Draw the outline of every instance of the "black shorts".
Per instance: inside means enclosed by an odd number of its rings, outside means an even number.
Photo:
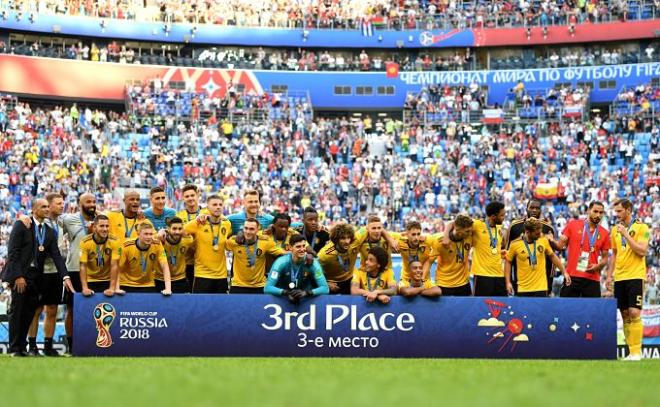
[[[227,279],[212,279],[197,277],[195,276],[192,291],[192,293],[197,294],[226,294],[228,290],[228,284]]]
[[[472,296],[472,291],[469,283],[463,286],[455,287],[440,287],[442,291],[442,296]]]
[[[644,282],[642,279],[634,279],[630,280],[625,280],[614,282],[614,295],[617,300],[617,307],[621,310],[626,310],[630,308],[636,308],[641,310],[643,304]]]
[[[482,276],[474,275],[474,295],[477,296],[489,297],[494,296],[498,296],[502,297],[507,296],[506,283],[504,277],[494,277]]]
[[[188,281],[184,278],[176,281],[171,281],[171,289],[172,293],[181,294],[188,293],[190,292],[189,287]],[[165,283],[161,280],[155,279],[155,283],[156,287],[159,292],[165,289]]]
[[[521,297],[534,297],[543,298],[548,297],[548,295],[547,291],[535,291],[531,292],[520,292],[516,293],[516,296]]]
[[[230,290],[230,294],[262,294],[264,293],[264,289],[263,287],[259,288],[257,287],[244,287],[232,286]]]
[[[560,297],[574,297],[597,298],[601,298],[601,293],[600,282],[598,281],[577,277],[571,277],[571,286],[562,285],[560,293]]]
[[[68,274],[71,280],[72,285],[75,291],[79,293],[82,291],[82,288],[79,271],[69,271]],[[67,291],[65,291],[64,302],[68,305],[72,305],[74,294]]]
[[[96,282],[88,282],[87,284],[89,289],[90,289],[96,293],[101,293],[101,294],[110,287],[110,282],[108,281],[98,281]]]
[[[185,271],[186,275],[186,280],[188,281],[189,287],[192,287],[194,282],[194,264],[187,264],[186,267]]]
[[[48,274],[44,274],[39,278],[38,283],[40,298],[39,305],[56,305],[64,303],[64,292],[65,290],[62,277],[57,273]]]
[[[120,286],[121,290],[125,291],[127,293],[158,293],[158,292],[155,287],[138,287],[124,286]]]
[[[338,286],[339,290],[335,292],[330,292],[331,295],[350,295],[351,293],[351,287],[352,279],[348,279],[348,280],[340,282],[336,282],[337,286]]]

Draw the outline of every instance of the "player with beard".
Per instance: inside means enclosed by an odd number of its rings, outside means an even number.
[[[107,296],[113,296],[118,279],[118,263],[121,251],[118,240],[114,237],[109,235],[109,219],[104,215],[98,215],[94,221],[94,232],[84,237],[80,245],[80,266],[79,264],[82,289],[83,296],[92,296],[97,292],[101,292]]]
[[[443,234],[433,236],[431,257],[424,263],[424,276],[428,276],[433,261],[437,258],[438,262],[436,274],[436,285],[440,287],[444,296],[472,296],[472,291],[469,280],[468,257],[472,243],[472,233],[473,221],[469,216],[463,215],[458,215],[455,220],[453,230],[447,232],[449,240],[444,239]]]
[[[208,214],[200,214],[198,218],[187,223],[184,227],[184,235],[190,236],[194,239],[195,257],[194,276],[192,288],[192,293],[209,294],[226,294],[228,290],[228,278],[225,248],[225,242],[231,233],[231,224],[223,215],[223,201],[219,195],[209,195],[206,200],[206,208]]]
[[[170,272],[172,293],[186,293],[190,292],[190,287],[186,278],[186,262],[187,252],[194,243],[191,237],[183,237],[183,221],[177,217],[173,217],[167,221],[168,226],[166,236],[161,239],[166,254]],[[165,284],[162,270],[157,269],[154,276],[157,290],[161,291],[165,289]]]
[[[608,290],[614,289],[614,295],[617,300],[617,307],[622,315],[625,340],[629,348],[629,355],[623,360],[630,361],[641,361],[641,350],[643,335],[643,323],[641,317],[644,292],[644,283],[647,277],[646,258],[649,249],[650,231],[649,226],[633,216],[633,206],[631,201],[624,198],[616,201],[613,206],[618,222],[611,230],[612,259],[608,268],[606,283]]]
[[[318,252],[318,259],[323,269],[329,288],[331,294],[345,294],[347,295],[351,293],[351,283],[353,276],[356,261],[362,241],[356,240],[353,226],[343,223],[338,223],[330,230],[330,241]],[[367,235],[363,235],[364,240]]]
[[[135,240],[138,236],[138,225],[144,222],[149,223],[144,217],[141,211],[140,202],[140,196],[138,192],[134,191],[127,191],[124,195],[124,209],[117,211],[108,211],[105,215],[110,219],[110,234],[119,240],[121,244],[129,240]]]
[[[208,214],[208,211],[199,205],[200,195],[197,185],[189,184],[183,187],[182,192],[182,197],[184,205],[184,209],[181,210],[175,215],[184,222],[184,225],[191,221],[196,219],[201,214]],[[194,245],[186,250],[186,276],[189,286],[192,287],[194,278],[194,260],[195,249],[194,251]]]
[[[276,245],[274,241],[270,238],[262,235],[258,235],[259,223],[256,218],[247,218],[243,224],[243,232],[226,240],[225,244],[226,250],[233,253],[233,264],[230,294],[262,294],[266,283],[266,253],[276,257],[286,254],[286,250]]]
[[[433,239],[430,235],[422,236],[422,225],[417,221],[411,221],[406,224],[406,234],[398,236],[399,244],[399,251],[401,255],[402,264],[401,279],[403,281],[408,280],[410,273],[410,265],[415,261],[419,261],[422,265],[430,258],[432,249],[431,244]]]
[[[611,246],[609,232],[603,227],[599,225],[604,215],[605,207],[601,202],[595,201],[590,203],[586,220],[574,219],[568,222],[563,231],[559,241],[552,242],[560,251],[568,248],[566,269],[571,278],[571,285],[562,284],[560,297],[590,297],[597,298],[601,296],[600,280],[601,272],[607,265]]]

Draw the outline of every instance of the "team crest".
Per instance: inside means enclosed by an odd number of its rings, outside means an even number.
[[[181,254],[185,253],[186,249],[185,247],[180,247],[179,251]]]
[[[221,233],[222,235],[226,235],[226,228],[222,227],[221,229]]]
[[[149,259],[153,261],[155,261],[156,257],[157,256],[153,253],[152,252],[149,256]]]
[[[263,253],[262,249],[260,249],[258,248],[256,252],[256,256],[261,256]]]
[[[544,254],[544,246],[538,246],[537,251],[542,254],[543,252]]]
[[[635,236],[635,231],[633,230],[631,230],[629,234],[631,238]]]
[[[111,249],[109,248],[105,248],[104,253],[109,256],[111,253]]]

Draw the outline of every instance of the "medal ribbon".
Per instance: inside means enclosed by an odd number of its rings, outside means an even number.
[[[529,262],[531,266],[536,266],[537,264],[537,260],[536,241],[534,241],[533,252],[531,252],[528,244],[526,240],[524,238],[523,241],[526,250],[529,256]]]

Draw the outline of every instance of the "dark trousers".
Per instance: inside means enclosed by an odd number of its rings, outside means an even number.
[[[232,286],[230,289],[230,294],[262,294],[264,293],[264,289],[263,287],[259,288],[252,287],[248,287]]]
[[[38,286],[32,281],[28,280],[25,292],[19,294],[14,288],[12,291],[11,305],[8,311],[9,327],[9,353],[21,352],[25,352],[27,344],[27,337],[30,325],[36,311],[40,304]]]

